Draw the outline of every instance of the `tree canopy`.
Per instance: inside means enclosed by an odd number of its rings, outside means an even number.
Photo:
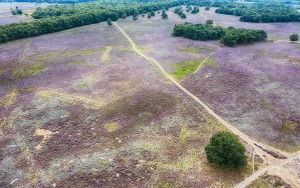
[[[211,138],[209,143],[205,148],[206,155],[209,162],[217,165],[229,168],[237,168],[241,167],[245,165],[247,161],[246,162],[245,148],[237,136],[232,133],[223,131],[216,134]]]
[[[224,28],[220,26],[214,26],[211,24],[197,24],[186,23],[182,24],[176,24],[174,27],[173,32],[173,36],[187,38],[195,40],[213,40],[220,39],[221,43],[222,43],[227,46],[233,47],[242,44],[249,44],[254,42],[258,42],[266,40],[267,36],[267,34],[265,31],[261,30],[243,29],[231,27],[227,28]]]

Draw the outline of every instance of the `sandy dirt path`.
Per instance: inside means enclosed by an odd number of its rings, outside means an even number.
[[[245,179],[241,182],[237,184],[234,188],[243,188],[248,186],[258,178],[264,174],[265,173],[272,170],[280,170],[280,168],[296,159],[300,159],[300,152],[297,152],[299,153],[292,157],[290,157],[287,159],[280,161],[278,164],[270,166],[266,168],[261,169],[254,173],[250,176]],[[283,176],[289,174],[282,174]]]
[[[167,72],[164,69],[159,62],[141,52],[135,43],[127,34],[118,24],[114,22],[114,24],[117,28],[127,39],[131,45],[132,49],[139,55],[145,59],[145,60],[154,65],[160,70],[162,74],[174,84],[181,90],[189,96],[199,104],[211,115],[215,118],[221,123],[228,129],[241,138],[241,139],[252,147],[253,151],[252,155],[256,154],[260,156],[264,156],[265,162],[268,166],[259,170],[251,175],[235,186],[236,188],[240,188],[248,186],[260,176],[269,171],[275,169],[279,169],[290,162],[300,157],[300,152],[293,154],[282,151],[275,148],[271,146],[258,142],[254,140],[250,137],[242,132],[232,125],[224,120],[223,118],[218,115],[209,107],[202,101],[197,97],[185,88],[175,79]],[[279,159],[270,154],[270,151],[275,152],[283,157],[287,159]]]
[[[167,79],[168,79],[180,89],[194,100],[199,104],[211,115],[215,118],[227,128],[235,134],[239,136],[241,139],[254,148],[254,151],[258,154],[263,154],[272,158],[267,152],[262,149],[262,148],[276,152],[283,156],[288,157],[290,156],[290,154],[277,149],[259,142],[254,141],[254,140],[247,135],[242,132],[232,125],[227,122],[222,118],[218,115],[209,107],[202,101],[197,97],[185,88],[174,78],[168,73],[166,72],[159,62],[152,58],[148,56],[147,56],[141,52],[134,42],[120,26],[115,22],[114,23],[114,24],[117,28],[127,39],[131,45],[133,50],[139,55],[149,62],[156,66]]]

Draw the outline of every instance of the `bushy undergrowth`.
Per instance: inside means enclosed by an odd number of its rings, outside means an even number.
[[[251,44],[249,43],[264,41],[267,37],[267,35],[265,31],[261,30],[243,29],[230,27],[228,28],[224,28],[220,26],[214,26],[211,24],[195,24],[187,23],[183,24],[176,24],[173,30],[173,36],[187,38],[195,40],[213,40],[220,39],[221,43],[222,43],[227,46],[233,47],[242,44]]]

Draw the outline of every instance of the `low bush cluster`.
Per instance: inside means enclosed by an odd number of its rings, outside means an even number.
[[[187,38],[195,40],[213,40],[220,39],[221,43],[222,43],[227,46],[233,47],[242,44],[249,44],[251,43],[263,41],[267,39],[267,34],[265,31],[261,30],[243,29],[231,27],[227,28],[224,28],[220,26],[214,26],[211,24],[196,24],[186,23],[182,24],[176,24],[173,30],[173,36]]]

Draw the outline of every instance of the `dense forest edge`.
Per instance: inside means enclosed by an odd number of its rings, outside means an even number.
[[[271,22],[300,22],[300,13],[296,9],[291,6],[279,3],[259,3],[251,5],[243,4],[233,4],[223,5],[217,9],[216,10],[215,12],[219,14],[223,14],[239,16],[240,17],[240,21],[247,22],[255,22],[257,23],[262,22],[266,23]]]

